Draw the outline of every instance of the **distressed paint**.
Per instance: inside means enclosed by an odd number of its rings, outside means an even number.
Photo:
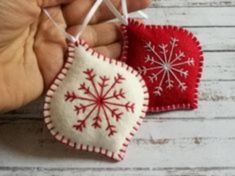
[[[80,152],[76,152],[61,145],[52,138],[42,122],[40,111],[42,107],[41,99],[21,109],[0,116],[0,176],[24,175],[25,176],[45,176],[52,175],[65,176],[74,175],[105,176],[111,175],[115,176],[122,175],[130,176],[139,175],[147,176],[154,175],[162,176],[179,175],[185,175],[194,176],[199,175],[216,176],[235,175],[235,75],[235,22],[234,18],[235,14],[235,0],[230,0],[226,1],[222,0],[155,0],[151,8],[145,11],[152,17],[148,22],[150,23],[182,25],[193,31],[202,42],[205,53],[205,70],[203,76],[203,80],[200,87],[200,102],[198,110],[186,112],[184,111],[156,114],[150,114],[146,120],[130,146],[126,160],[120,163],[111,163],[102,157]]]

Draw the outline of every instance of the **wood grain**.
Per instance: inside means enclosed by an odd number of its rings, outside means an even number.
[[[158,8],[159,7],[164,7],[168,8],[175,7],[188,7],[186,8],[195,7],[234,7],[235,5],[235,1],[231,0],[153,0],[152,7]]]
[[[122,175],[129,176],[183,176],[181,175],[194,176],[202,175],[211,176],[230,176],[235,175],[235,79],[235,0],[155,0],[150,8],[144,11],[151,17],[146,23],[161,24],[171,24],[183,26],[190,30],[196,35],[202,43],[205,54],[205,64],[202,82],[200,86],[199,109],[194,111],[183,111],[155,114],[149,114],[143,125],[129,147],[127,158],[122,162],[118,163],[114,163],[100,156],[71,150],[55,141],[51,136],[42,121],[41,108],[42,110],[42,99],[38,100],[31,104],[18,110],[0,116],[0,176],[12,176],[17,175],[32,176],[47,176],[51,175],[62,176],[76,175],[99,176],[118,176]]]
[[[230,26],[234,27],[235,26],[235,22],[234,18],[235,12],[234,7],[222,7],[218,8],[206,7],[194,7],[190,8],[184,7],[180,8],[175,7],[171,8],[149,8],[144,11],[151,17],[154,16],[154,18],[150,18],[148,19],[148,23],[157,24],[170,24],[184,26],[203,26],[209,28],[225,26],[225,27]],[[229,29],[224,29],[227,30]]]
[[[125,168],[127,167],[121,168],[98,168],[94,169],[90,168],[71,168],[67,169],[63,168],[39,168],[35,167],[29,168],[16,167],[12,168],[2,168],[1,172],[3,176],[11,176],[16,174],[16,173],[20,176],[46,176],[50,175],[63,176],[68,176],[72,175],[81,176],[87,175],[92,176],[119,176],[125,174],[125,176],[167,176],[183,176],[181,175],[188,176],[205,176],[203,175],[210,176],[234,176],[234,172],[235,168],[225,167],[221,167],[205,168],[201,167],[197,168],[193,167],[173,168],[169,167],[165,168]]]
[[[82,168],[92,166],[93,169],[98,168],[117,168],[121,167],[136,168],[143,168],[180,167],[184,166],[191,167],[221,167],[222,162],[227,167],[233,167],[235,164],[234,156],[235,157],[234,149],[235,145],[234,120],[206,120],[192,121],[188,120],[168,121],[157,120],[145,121],[143,125],[130,146],[126,160],[115,164],[97,155],[89,154],[72,150],[62,145],[53,139],[41,121],[35,121],[27,120],[10,123],[1,126],[0,131],[0,150],[1,162],[1,167],[43,167],[70,168],[68,167]]]
[[[214,80],[216,81],[203,81],[201,84],[199,92],[200,92],[199,100],[199,109],[192,111],[185,111],[173,112],[157,114],[149,115],[148,117],[149,119],[162,118],[166,120],[169,119],[189,118],[190,119],[209,119],[213,118],[215,119],[226,118],[230,119],[231,118],[235,118],[235,109],[232,107],[235,107],[235,81],[220,81]],[[40,120],[42,115],[40,113],[42,109],[42,99],[36,102],[27,106],[26,107],[8,114],[0,116],[6,118],[0,118],[0,126],[7,121],[11,122],[12,121],[16,121],[20,119],[32,119],[34,122],[34,118],[39,118]]]

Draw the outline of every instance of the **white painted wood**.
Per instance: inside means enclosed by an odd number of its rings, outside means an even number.
[[[185,111],[173,112],[157,114],[149,115],[149,118],[180,119],[180,118],[193,119],[209,119],[213,118],[217,119],[224,118],[235,118],[235,81],[221,81],[216,80],[212,81],[202,81],[199,91],[199,109],[192,111]],[[42,109],[42,100],[36,102],[10,114],[4,115],[4,116],[9,118],[13,117],[24,118],[39,118],[41,117],[40,113]],[[1,124],[1,118],[0,121]]]
[[[235,33],[235,8],[173,8],[169,9],[165,8],[160,8],[156,10],[155,8],[150,8],[145,11],[150,17],[154,16],[156,18],[151,18],[146,21],[147,24],[169,25],[176,25],[185,27],[194,33],[202,44],[203,50],[210,51],[220,51],[229,50],[235,51],[235,38],[233,34]]]
[[[199,92],[200,94],[199,109],[192,111],[184,111],[164,113],[159,114],[149,115],[149,118],[177,118],[175,119],[183,118],[187,118],[191,119],[192,118],[198,119],[225,118],[235,118],[235,104],[235,81],[202,81]],[[34,104],[28,106],[12,114],[8,114],[8,117],[35,118],[40,118],[40,112],[42,108],[42,101],[39,101]],[[1,123],[1,118],[0,121]]]
[[[19,167],[37,167],[74,168],[116,168],[120,167],[135,168],[146,168],[185,167],[222,167],[220,166],[233,167],[235,164],[235,154],[234,150],[235,146],[235,120],[212,120],[190,121],[181,120],[175,121],[167,121],[151,120],[145,121],[143,125],[130,146],[127,157],[124,161],[115,164],[97,155],[78,152],[71,150],[63,146],[54,140],[43,126],[41,121],[34,122],[30,121],[20,121],[3,125],[0,129],[0,154],[1,158],[0,163],[1,167],[8,167],[12,166]]]
[[[117,163],[111,162],[105,158],[91,154],[76,152],[65,147],[54,140],[50,135],[47,129],[43,125],[40,113],[42,108],[42,101],[37,101],[19,110],[4,115],[0,115],[0,176],[12,176],[16,175],[23,176],[47,176],[51,175],[66,176],[74,175],[101,176],[117,176],[121,175],[130,176],[156,176],[184,175],[193,176],[199,175],[214,176],[230,176],[235,175],[235,79],[235,0],[155,0],[151,8],[146,10],[150,18],[146,23],[163,24],[174,24],[184,26],[197,35],[203,46],[206,51],[205,56],[205,70],[203,74],[203,80],[200,87],[200,98],[199,109],[194,111],[184,111],[155,114],[149,115],[137,135],[134,139],[129,148],[127,157],[123,162]]]
[[[216,51],[230,50],[235,51],[235,37],[233,37],[235,32],[235,28],[189,28],[189,30],[193,32],[197,37],[202,44],[203,50]]]
[[[207,51],[204,55],[205,60],[204,63],[204,69],[202,77],[203,82],[204,81],[211,81],[222,80],[231,81],[235,79],[235,52],[217,52],[209,53]],[[219,43],[218,40],[217,43]],[[219,74],[214,74],[217,73]]]
[[[152,6],[155,7],[165,7],[169,8],[170,7],[225,7],[223,6],[228,7],[235,6],[235,1],[233,0],[225,1],[227,0],[153,0]]]
[[[70,175],[82,176],[86,175],[87,176],[121,176],[125,174],[125,176],[167,176],[197,176],[201,175],[205,176],[234,176],[234,169],[228,168],[228,169],[221,167],[223,168],[167,168],[120,168],[122,169],[118,170],[115,168],[101,168],[92,170],[88,168],[80,169],[75,168],[73,169],[69,169],[47,168],[23,168],[25,169],[19,168],[15,168],[11,170],[6,169],[2,171],[2,175],[0,176],[11,176],[16,174],[16,173],[20,176],[46,176],[50,175],[63,176],[72,176]]]
[[[206,7],[208,8],[203,7],[191,8],[184,7],[180,8],[149,8],[144,11],[152,18],[147,19],[149,23],[158,24],[173,24],[183,26],[234,26],[235,24],[235,12],[234,7],[224,7],[218,8]]]

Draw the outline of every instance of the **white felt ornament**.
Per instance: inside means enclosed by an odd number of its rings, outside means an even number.
[[[144,81],[138,72],[124,63],[106,57],[101,54],[96,52],[86,44],[86,42],[80,39],[80,35],[96,10],[103,0],[97,0],[84,22],[83,27],[77,37],[74,37],[64,31],[63,32],[70,41],[68,45],[68,56],[65,64],[46,94],[44,109],[44,116],[45,122],[52,135],[61,142],[76,149],[99,153],[117,160],[122,160],[124,156],[129,143],[141,124],[148,107],[148,91]],[[46,10],[45,12],[57,27],[61,30],[59,26],[51,18]]]

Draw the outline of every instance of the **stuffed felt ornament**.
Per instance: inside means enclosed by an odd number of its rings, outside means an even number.
[[[192,109],[197,108],[198,100],[198,88],[203,66],[203,55],[201,47],[195,36],[190,32],[180,27],[174,26],[145,25],[133,19],[128,19],[128,15],[126,5],[126,0],[122,0],[125,18],[128,24],[123,24],[122,28],[124,41],[123,51],[124,55],[122,57],[126,63],[134,68],[143,76],[148,88],[150,97],[149,108],[149,112],[155,112],[182,109]]]
[[[129,66],[122,62],[110,59],[96,52],[86,44],[87,43],[79,38],[81,33],[87,25],[96,10],[102,2],[102,0],[97,0],[87,16],[80,32],[75,38],[60,28],[51,17],[45,9],[44,11],[58,29],[64,33],[69,41],[67,59],[65,64],[48,91],[46,95],[44,107],[44,120],[52,135],[59,141],[75,149],[99,153],[109,157],[115,160],[122,160],[124,156],[129,143],[141,124],[148,107],[148,92],[144,81],[139,73]]]

